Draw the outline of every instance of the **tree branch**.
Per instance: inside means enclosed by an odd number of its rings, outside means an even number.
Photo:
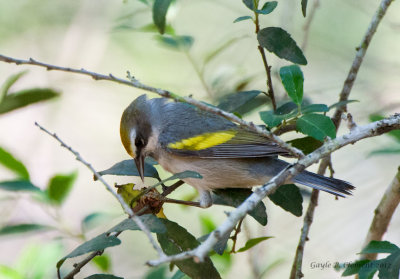
[[[355,57],[346,79],[339,97],[339,101],[347,101],[349,96],[362,62],[372,38],[376,31],[379,24],[386,12],[389,6],[393,0],[382,0],[382,1],[371,21],[366,33],[363,38],[360,45],[357,49],[356,57]],[[292,279],[298,279],[304,276],[301,271],[302,265],[302,259],[306,240],[308,239],[308,235],[313,218],[314,213],[318,200],[317,190],[313,190],[313,195],[308,208],[304,221],[299,242],[294,259],[290,277]],[[347,106],[345,105],[337,108],[332,119],[337,131],[341,123],[343,112],[347,111]],[[324,159],[320,164],[319,173],[324,174],[328,165]],[[317,5],[318,0],[316,0],[315,5]],[[325,166],[321,165],[324,163]]]
[[[291,271],[289,279],[300,278],[304,276],[301,270],[304,252],[305,242],[308,241],[308,236],[314,216],[315,209],[318,205],[319,190],[313,188],[311,195],[309,204],[306,213],[304,217],[303,228],[302,226],[298,247],[297,245],[295,257],[293,262]],[[330,156],[324,158],[321,162],[318,170],[318,174],[323,174],[329,164],[330,160]]]
[[[84,160],[78,152],[74,150],[63,141],[54,133],[52,133],[36,122],[34,124],[47,134],[51,136],[61,144],[61,146],[65,148],[71,152],[76,158],[79,162],[83,163],[106,188],[119,202],[122,206],[125,212],[138,226],[146,235],[151,243],[153,247],[157,252],[160,258],[162,258],[166,256],[160,247],[152,236],[150,231],[147,227],[142,221],[133,211],[127,203],[123,200],[122,196],[115,192],[114,188],[109,185],[103,178],[93,167],[91,164]]]
[[[258,49],[260,53],[263,63],[267,77],[267,80],[268,94],[267,94],[271,100],[272,106],[274,111],[275,111],[277,107],[272,83],[271,70],[271,66],[268,65],[264,48],[260,45],[258,45]],[[259,15],[256,11],[255,13],[254,11],[255,19],[254,23],[256,27],[255,32],[257,35],[260,30],[259,19]],[[253,3],[257,5],[254,9],[258,9],[258,0]]]
[[[74,265],[74,269],[69,272],[63,279],[72,279],[75,275],[79,273],[82,268],[87,264],[94,258],[99,255],[103,255],[104,249],[102,250],[94,251],[81,261],[75,264]],[[182,180],[180,180],[168,187],[161,193],[161,196],[165,197],[184,183]],[[134,211],[137,216],[140,216],[144,214],[150,209],[150,205],[147,205],[137,211]],[[122,232],[123,231],[119,231],[114,234],[115,237],[118,237]],[[58,278],[61,279],[61,276],[59,270],[57,270]]]
[[[182,97],[169,91],[153,87],[142,83],[135,78],[130,76],[129,71],[128,74],[129,79],[123,79],[116,77],[112,74],[106,75],[81,69],[77,69],[52,65],[37,61],[31,58],[28,60],[18,59],[6,56],[0,54],[0,61],[8,63],[13,63],[19,65],[32,65],[46,68],[48,70],[54,70],[74,73],[89,76],[96,80],[105,80],[110,81],[151,92],[155,93],[163,97],[191,104],[205,111],[207,111],[223,117],[261,135],[270,139],[285,149],[295,157],[300,158],[305,155],[299,149],[295,148],[264,128],[256,125],[254,123],[245,121],[233,114],[224,111],[216,107],[212,107],[204,103],[189,97]]]
[[[358,126],[349,133],[335,139],[327,142],[322,146],[302,159],[300,159],[294,164],[275,176],[267,183],[254,191],[242,204],[229,214],[229,217],[215,230],[211,233],[208,238],[195,249],[190,251],[150,261],[146,263],[151,266],[156,266],[166,262],[181,260],[193,257],[203,261],[213,247],[222,236],[233,230],[236,224],[264,198],[268,195],[273,193],[279,186],[309,166],[338,149],[346,145],[354,143],[362,139],[379,135],[395,129],[400,129],[400,113],[388,118],[374,122],[364,126]]]
[[[382,0],[376,12],[373,17],[367,30],[360,44],[357,48],[356,56],[349,71],[348,75],[344,83],[340,96],[339,101],[347,101],[350,93],[355,81],[362,62],[364,58],[369,45],[377,29],[379,24],[386,13],[389,6],[394,0]],[[336,110],[334,115],[332,119],[336,127],[340,127],[341,117],[343,112],[347,111],[347,105],[343,105]]]
[[[375,240],[380,241],[387,229],[394,212],[398,206],[400,202],[400,166],[394,178],[389,186],[385,192],[379,204],[375,210],[375,214],[371,224],[366,238],[363,247],[369,244],[370,241]],[[362,254],[360,259],[365,259],[374,260],[377,258],[377,254]]]

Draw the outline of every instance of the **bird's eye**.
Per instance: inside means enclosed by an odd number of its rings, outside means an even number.
[[[143,138],[139,137],[136,137],[135,142],[135,146],[138,147],[143,147],[145,143]]]

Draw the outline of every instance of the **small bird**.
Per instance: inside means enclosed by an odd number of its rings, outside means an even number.
[[[290,165],[286,162],[278,159],[278,155],[290,157],[288,151],[265,137],[242,127],[222,117],[200,109],[190,104],[179,102],[172,102],[165,98],[147,99],[146,95],[141,95],[126,108],[122,115],[120,126],[120,134],[123,145],[128,153],[133,157],[142,180],[144,180],[144,160],[146,156],[152,157],[166,170],[174,174],[188,170],[199,173],[203,179],[191,178],[182,179],[188,184],[196,188],[200,196],[200,206],[205,208],[212,205],[211,191],[215,189],[230,188],[250,188],[254,186],[265,184],[271,178]],[[298,183],[342,197],[349,195],[354,188],[350,183],[342,180],[327,177],[307,171],[303,171],[291,179],[288,183]]]

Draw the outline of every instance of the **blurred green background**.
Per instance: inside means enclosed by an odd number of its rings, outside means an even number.
[[[168,21],[179,35],[194,36],[194,45],[188,53],[172,50],[162,45],[154,32],[142,32],[140,28],[151,23],[151,9],[139,1],[98,1],[1,0],[0,5],[0,54],[25,59],[30,57],[52,64],[84,69],[125,78],[128,69],[140,82],[215,103],[223,94],[231,93],[238,84],[250,80],[245,89],[266,90],[264,69],[258,52],[253,23],[249,21],[232,23],[237,17],[251,14],[241,1],[198,1],[176,0],[168,13]],[[9,76],[25,69],[30,71],[13,86],[13,90],[34,87],[50,87],[62,92],[59,98],[0,115],[0,145],[18,158],[27,166],[34,184],[43,189],[53,174],[79,172],[70,195],[60,209],[48,208],[37,203],[27,194],[14,194],[0,190],[0,225],[11,223],[36,223],[52,225],[60,229],[23,235],[0,235],[0,270],[8,267],[26,271],[28,278],[51,278],[55,276],[55,263],[83,241],[78,236],[82,219],[94,212],[104,212],[108,217],[99,221],[98,226],[86,233],[89,238],[103,232],[123,218],[120,206],[101,184],[92,180],[92,174],[51,138],[40,132],[34,125],[35,120],[57,134],[75,149],[99,171],[128,158],[119,140],[119,122],[122,110],[143,91],[104,81],[95,81],[87,77],[37,68],[0,63],[0,84]],[[399,164],[399,155],[367,156],[375,148],[393,145],[391,138],[384,136],[359,142],[333,154],[335,177],[352,182],[357,188],[353,197],[337,201],[330,195],[322,193],[306,248],[303,268],[306,278],[339,278],[339,273],[331,269],[312,268],[312,262],[342,262],[357,259],[376,206],[385,189],[392,179]],[[309,65],[302,67],[305,78],[305,95],[315,103],[335,104],[355,54],[355,49],[361,40],[379,2],[371,0],[334,1],[320,0],[304,51]],[[371,113],[389,114],[399,111],[400,97],[400,5],[396,0],[390,8],[370,46],[350,98],[361,101],[350,105],[350,111],[358,124],[366,124]],[[267,227],[262,227],[250,218],[246,218],[246,226],[239,239],[239,247],[243,246],[247,236],[275,236],[248,252],[234,255],[231,265],[225,271],[224,278],[255,278],[252,269],[255,265],[262,271],[277,260],[282,260],[263,278],[284,278],[288,276],[303,219],[295,217],[266,201],[269,218]],[[143,264],[157,255],[141,232],[127,232],[121,235],[122,245],[107,250],[114,274],[128,278],[142,278],[149,269]],[[215,206],[208,209],[185,208],[175,205],[166,205],[165,214],[197,236],[203,234],[205,219],[218,224],[224,220],[226,208]],[[280,26],[287,30],[300,46],[304,44],[304,26],[306,21],[301,14],[300,1],[284,0],[270,16],[261,17],[261,27]],[[289,63],[266,53],[273,71],[275,92],[279,101],[283,101],[285,91],[277,77],[278,68]],[[400,245],[400,216],[396,212],[385,239]],[[219,47],[232,39],[236,40],[204,67],[204,59]],[[172,197],[186,198],[196,193],[190,186],[183,186]],[[142,185],[138,179],[106,177],[110,183],[134,182]],[[97,266],[87,265],[77,279],[97,272]],[[0,166],[0,180],[13,179],[12,173]],[[260,123],[257,112],[245,118]],[[76,261],[70,260],[64,266],[65,271]],[[223,270],[224,261],[219,260],[216,265]],[[33,266],[46,271],[36,273]],[[348,132],[343,126],[338,134]],[[294,132],[284,138],[295,138]]]

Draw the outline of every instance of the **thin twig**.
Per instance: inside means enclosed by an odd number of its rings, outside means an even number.
[[[279,136],[285,133],[293,131],[296,131],[296,124],[286,124],[288,125],[283,125],[278,127],[278,128],[274,130],[274,134],[278,136]]]
[[[267,78],[268,95],[271,100],[274,112],[276,109],[276,102],[272,83],[271,72],[271,66],[269,66],[267,60],[266,55],[264,49],[261,45],[258,45],[258,49],[262,58],[263,64],[266,72]],[[255,18],[254,22],[255,26],[255,32],[257,35],[260,30],[259,18],[259,14],[258,13],[254,11]],[[258,1],[254,1],[257,5],[254,9],[258,9]]]
[[[398,206],[400,202],[400,168],[399,168],[394,178],[389,186],[385,192],[379,204],[374,212],[375,214],[370,226],[366,239],[364,243],[364,247],[369,244],[370,241],[374,240],[378,241],[382,240],[383,235],[387,229],[394,212]],[[360,259],[365,259],[374,260],[377,258],[377,254],[362,254]]]
[[[175,190],[186,182],[182,181],[184,180],[180,180],[176,182],[173,185],[166,187],[165,188],[161,195],[165,197],[166,196],[173,192]]]
[[[267,183],[254,191],[242,204],[229,214],[228,218],[216,229],[212,232],[206,240],[193,250],[147,262],[148,265],[155,266],[168,262],[186,259],[193,257],[201,261],[204,260],[213,247],[222,236],[233,230],[237,223],[264,198],[275,191],[279,186],[296,175],[307,167],[324,157],[348,144],[353,144],[360,140],[365,138],[377,136],[395,129],[400,129],[400,113],[386,119],[374,122],[364,126],[359,126],[349,133],[335,139],[327,142],[322,146],[297,162],[274,177]]]
[[[123,79],[116,77],[112,74],[106,75],[81,69],[77,69],[52,65],[37,61],[31,58],[28,60],[18,59],[6,56],[0,54],[0,61],[8,63],[14,63],[18,65],[31,65],[43,67],[49,70],[54,70],[75,73],[89,76],[96,80],[105,80],[110,81],[151,92],[155,93],[163,97],[172,99],[176,101],[186,102],[195,106],[202,110],[210,112],[223,117],[242,126],[243,127],[270,139],[286,150],[295,157],[300,158],[304,156],[304,155],[299,149],[295,148],[264,128],[256,125],[254,123],[245,121],[233,114],[220,109],[216,107],[213,107],[189,97],[182,97],[169,91],[153,87],[142,83],[134,77],[130,77],[130,79]]]
[[[237,237],[240,232],[241,232],[241,228],[243,221],[245,217],[243,217],[238,223],[236,226],[237,227],[233,230],[235,231],[233,236],[232,236],[229,238],[233,241],[232,250],[231,248],[231,253],[236,253],[235,248],[236,250]]]
[[[393,0],[382,0],[382,1],[377,11],[371,21],[366,33],[363,38],[360,45],[357,50],[356,56],[353,62],[340,94],[339,101],[347,101],[364,57],[367,49],[376,30],[387,9]],[[314,193],[318,190],[313,190],[313,194],[304,221],[298,246],[297,247],[295,256],[292,267],[290,279],[298,279],[303,277],[302,270],[302,260],[305,246],[305,242],[308,238],[308,235],[312,221],[312,217],[314,213],[318,200],[318,195]],[[342,121],[341,115],[347,110],[347,106],[345,105],[337,108],[332,119],[336,127],[337,131]],[[324,174],[329,165],[327,159],[324,159],[321,163],[319,170],[320,174]],[[353,129],[357,130],[358,126]]]
[[[94,258],[103,254],[104,253],[104,249],[96,251],[95,251],[90,254],[85,258],[81,261],[75,264],[74,265],[74,269],[72,270],[64,277],[62,279],[73,279],[75,275],[79,273],[82,268],[87,264]],[[112,236],[118,237],[122,232],[123,231],[118,231]],[[57,271],[58,279],[61,279],[60,271],[60,269],[57,269]]]
[[[311,225],[313,221],[315,209],[318,205],[319,190],[313,188],[311,195],[309,204],[306,213],[304,217],[303,227],[302,227],[298,246],[297,246],[295,255],[295,259],[292,265],[291,273],[289,278],[292,279],[296,278],[300,278],[304,276],[301,269],[303,258],[304,253],[305,243],[308,239],[308,235],[310,230]],[[324,158],[320,164],[318,171],[319,174],[323,174],[329,164],[330,160],[330,155],[329,157]]]
[[[102,255],[102,253],[105,251],[103,250],[99,251],[96,251],[90,254],[84,259],[78,263],[74,265],[74,269],[66,275],[63,279],[73,279],[75,275],[79,273],[82,268],[87,264],[94,258],[97,256]],[[61,279],[60,275],[58,278]],[[59,275],[59,272],[58,273]]]
[[[63,279],[72,279],[74,275],[75,275],[80,272],[81,269],[87,264],[95,257],[102,254],[105,250],[97,250],[99,251],[95,251],[88,255],[88,256],[78,263],[74,264],[74,269],[67,274]],[[180,180],[167,188],[167,189],[160,194],[165,197],[166,196],[183,184],[184,182]],[[145,206],[135,213],[138,217],[139,216],[143,215],[146,211],[150,209],[150,205],[145,205]],[[113,235],[117,237],[123,231],[119,231]],[[61,279],[61,276],[59,270],[57,270],[58,278]]]
[[[160,257],[166,257],[160,246],[157,244],[150,231],[147,227],[142,221],[133,211],[130,207],[124,200],[121,195],[115,192],[114,188],[109,185],[97,171],[93,168],[91,164],[84,160],[78,152],[74,150],[63,141],[54,133],[52,133],[36,122],[34,124],[47,134],[51,136],[61,144],[61,146],[65,148],[71,152],[76,158],[79,162],[83,163],[106,188],[119,202],[122,206],[125,212],[138,226],[146,235],[151,243],[154,249],[156,250]]]

